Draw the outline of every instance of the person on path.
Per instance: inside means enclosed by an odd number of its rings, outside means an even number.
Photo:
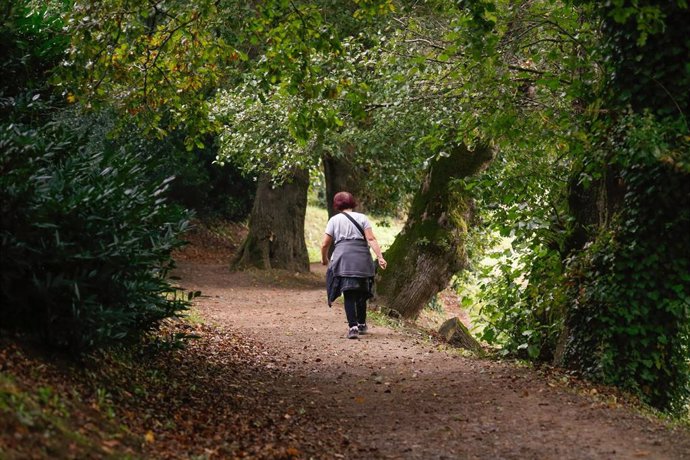
[[[387,265],[378,242],[373,233],[372,227],[366,215],[353,211],[357,204],[352,194],[348,192],[339,192],[334,196],[333,207],[338,213],[329,219],[321,246],[322,264],[328,266],[326,281],[329,308],[342,292],[348,325],[348,339],[357,339],[359,335],[367,332],[366,318],[367,300],[373,296],[373,287],[375,271],[375,263],[371,257],[369,246],[374,251],[379,267],[386,269]],[[329,249],[332,244],[336,244],[332,256],[329,260]]]

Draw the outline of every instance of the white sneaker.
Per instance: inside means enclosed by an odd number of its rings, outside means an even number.
[[[350,327],[348,333],[347,338],[350,339],[357,339],[359,334],[359,330],[358,326],[352,326],[354,327]]]

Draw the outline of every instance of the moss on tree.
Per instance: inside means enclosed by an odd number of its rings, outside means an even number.
[[[465,267],[467,263],[465,240],[469,224],[474,216],[472,198],[461,179],[471,176],[485,167],[493,158],[493,150],[487,145],[481,145],[471,150],[464,144],[456,147],[447,155],[439,158],[431,164],[419,190],[415,195],[407,221],[402,231],[385,255],[390,268],[378,276],[378,302],[408,318],[415,318],[430,298],[445,287],[453,274]]]

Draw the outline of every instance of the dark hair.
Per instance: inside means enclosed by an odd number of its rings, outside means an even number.
[[[353,209],[358,205],[354,198],[352,194],[348,192],[343,191],[335,194],[333,201],[333,208],[338,211],[342,211],[346,209]]]

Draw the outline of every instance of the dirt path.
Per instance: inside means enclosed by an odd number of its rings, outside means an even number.
[[[284,369],[285,380],[274,390],[279,394],[302,400],[305,406],[327,418],[332,425],[340,427],[350,440],[340,452],[304,452],[317,458],[494,459],[690,459],[690,433],[683,429],[670,429],[596,395],[583,395],[534,371],[511,364],[466,358],[448,352],[412,333],[402,333],[374,325],[368,334],[357,340],[345,340],[346,324],[342,308],[325,306],[321,266],[312,266],[313,274],[297,276],[275,273],[229,273],[227,266],[182,262],[177,272],[185,288],[204,292],[196,303],[201,315],[212,323],[239,330],[263,343],[272,355],[265,366]]]

